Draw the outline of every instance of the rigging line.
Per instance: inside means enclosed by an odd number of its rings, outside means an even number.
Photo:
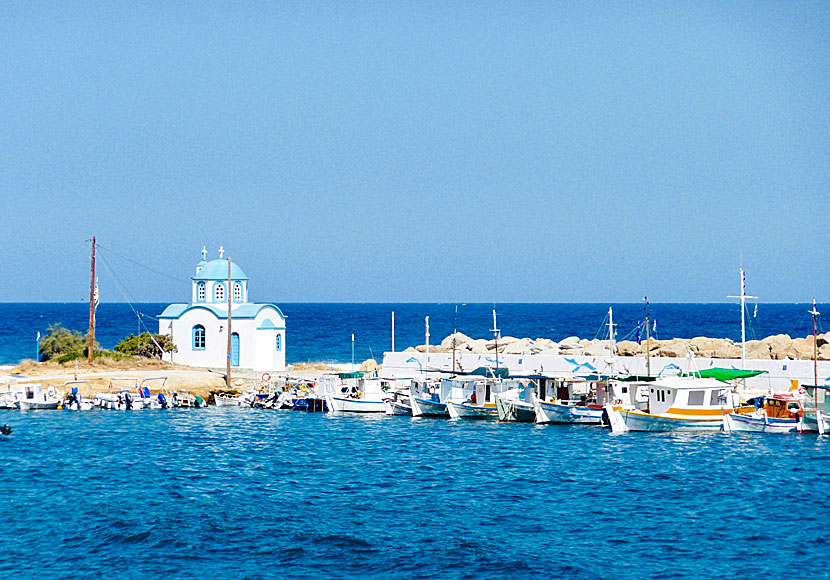
[[[138,266],[154,273],[171,279],[181,283],[190,284],[190,281],[187,281],[154,269],[141,263],[120,254],[107,247],[103,246],[99,243],[96,243],[98,249],[104,249],[108,252],[118,257]]]
[[[152,334],[143,322],[142,320],[141,313],[134,308],[124,288],[115,274],[105,257],[101,256],[103,262],[122,294],[130,308],[137,317],[139,321],[139,325],[144,328],[145,331]]]

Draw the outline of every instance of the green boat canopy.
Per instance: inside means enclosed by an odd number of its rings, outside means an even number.
[[[353,372],[342,372],[336,373],[339,378],[344,379],[360,378],[364,376],[364,372],[358,371]]]
[[[767,371],[759,371],[747,370],[729,369],[714,367],[716,368],[707,369],[692,373],[684,373],[680,376],[693,376],[703,378],[713,378],[725,382],[740,379],[748,378],[769,372]]]

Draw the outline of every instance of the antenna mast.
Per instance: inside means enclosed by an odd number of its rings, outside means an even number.
[[[644,304],[645,316],[646,345],[647,367],[647,376],[651,377],[650,368],[650,347],[649,324],[649,315],[648,311],[649,301],[646,295],[643,300]]]
[[[741,309],[741,336],[742,348],[741,369],[745,369],[746,352],[745,323],[746,298],[758,300],[758,296],[747,296],[745,290],[745,272],[742,267],[739,269],[740,275],[740,296],[729,296],[727,298],[740,299]]]
[[[494,334],[495,347],[496,359],[496,368],[499,369],[499,364],[498,353],[499,355],[498,346],[498,340],[500,332],[497,326],[497,322],[496,311],[494,307],[493,312],[493,329],[491,330]]]

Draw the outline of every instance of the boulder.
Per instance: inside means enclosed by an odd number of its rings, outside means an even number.
[[[537,353],[540,356],[558,356],[560,355],[560,351],[557,345],[555,347],[545,350],[543,350]]]
[[[769,344],[756,340],[746,341],[746,355],[748,359],[761,360],[769,360],[772,358]]]
[[[512,342],[507,345],[503,352],[506,354],[521,354],[530,353],[532,343],[530,339],[523,339]]]
[[[712,358],[729,359],[740,359],[742,352],[741,346],[728,341],[723,343],[714,350],[712,354]]]
[[[830,344],[830,332],[825,333],[817,335],[817,339],[818,347],[820,348],[825,345]]]
[[[575,336],[570,336],[560,341],[559,345],[559,349],[567,351],[579,348],[580,344],[580,339]]]
[[[411,347],[411,346],[407,348],[402,352],[419,352],[415,347]]]
[[[819,351],[818,355],[820,360],[830,360],[830,343],[827,343],[819,347]]]
[[[632,341],[621,341],[616,343],[616,348],[618,356],[638,356],[644,352],[641,348],[636,342]]]
[[[588,345],[583,351],[585,356],[591,356],[595,357],[604,356],[609,356],[611,355],[608,341],[595,341]]]
[[[662,341],[657,351],[657,355],[663,357],[672,357],[683,358],[687,356],[689,352],[689,341],[684,339],[671,339],[673,340]]]
[[[453,339],[455,342],[455,348],[458,349],[462,345],[470,342],[473,339],[459,332],[457,332],[446,337],[440,344],[441,347],[447,349],[452,350],[453,346]]]
[[[367,371],[371,372],[379,369],[380,367],[377,362],[373,359],[367,359],[361,364],[360,371]]]
[[[488,352],[487,343],[486,339],[474,339],[469,342],[468,345],[471,349],[473,353],[480,354],[485,354]]]

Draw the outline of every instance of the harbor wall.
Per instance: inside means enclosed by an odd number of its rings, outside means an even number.
[[[662,376],[716,367],[734,369],[741,369],[741,360],[697,357],[651,357],[649,362],[645,357],[621,356],[586,356],[523,354],[499,354],[497,366],[507,368],[512,375],[544,374],[552,376],[595,375],[646,375],[650,364],[651,376]],[[747,360],[744,367],[748,370],[760,370],[768,373],[745,380],[747,388],[777,392],[788,391],[794,385],[814,385],[814,362],[810,360]],[[386,378],[423,378],[426,370],[435,371],[452,371],[453,353],[427,353],[407,351],[407,352],[384,352],[382,376]],[[483,366],[495,367],[497,362],[494,354],[455,353],[457,370],[470,371]],[[830,361],[818,361],[818,384],[830,384]]]

